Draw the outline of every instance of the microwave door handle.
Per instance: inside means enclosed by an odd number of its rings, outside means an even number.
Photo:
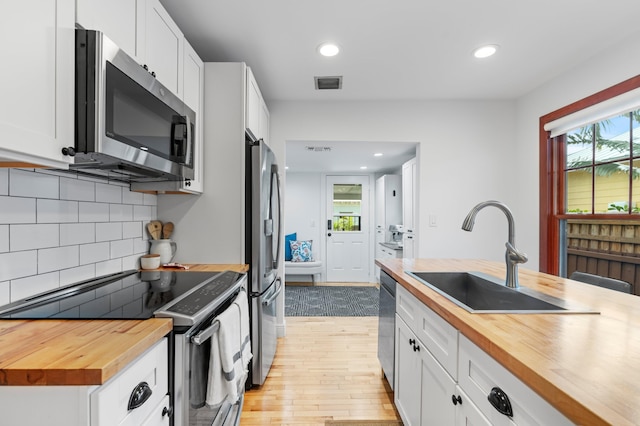
[[[186,124],[187,128],[187,137],[186,152],[185,163],[193,168],[193,164],[188,163],[186,162],[192,159],[191,155],[192,147],[192,140],[191,121],[188,115],[185,115]]]

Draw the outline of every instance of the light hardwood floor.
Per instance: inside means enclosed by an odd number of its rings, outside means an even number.
[[[383,376],[377,357],[377,317],[286,317],[286,337],[280,338],[274,363],[264,385],[246,392],[241,422],[241,426],[260,425],[324,425],[326,420],[399,420],[398,415],[393,404],[393,396]]]

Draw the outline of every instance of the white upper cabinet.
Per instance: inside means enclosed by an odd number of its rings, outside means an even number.
[[[75,23],[74,0],[25,0],[11,3],[10,12],[5,11],[0,18],[3,34],[17,35],[3,41],[0,52],[3,62],[0,72],[1,89],[0,112],[0,165],[17,166],[32,164],[49,167],[66,168],[73,158],[62,155],[61,148],[74,145],[74,93]]]
[[[194,159],[194,178],[189,181],[182,182],[180,191],[191,193],[203,193],[203,156],[204,146],[203,127],[204,121],[202,117],[204,109],[204,63],[189,43],[185,39],[184,44],[184,77],[183,81],[184,91],[184,101],[196,114],[196,131]]]
[[[138,39],[144,47],[141,51],[141,63],[147,66],[149,71],[153,73],[158,80],[178,97],[183,98],[182,74],[183,70],[183,59],[184,37],[181,31],[158,0],[146,0],[145,19],[138,27]]]
[[[159,81],[178,97],[182,99],[183,95],[183,60],[184,38],[183,34],[158,0],[77,0],[76,22],[85,29],[101,31],[122,49],[153,73]]]
[[[256,139],[262,139],[268,143],[269,139],[269,113],[256,80],[250,68],[247,66],[247,85],[246,96],[245,115],[246,113],[245,121],[246,129],[251,131]]]
[[[85,29],[101,31],[119,47],[139,62],[141,62],[140,57],[140,46],[138,40],[137,30],[138,26],[138,17],[145,12],[146,0],[76,0],[76,22]]]

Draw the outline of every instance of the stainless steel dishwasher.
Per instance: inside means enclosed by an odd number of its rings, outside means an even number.
[[[389,383],[392,390],[394,389],[394,363],[395,341],[395,309],[396,283],[394,279],[384,271],[381,271],[380,276],[379,309],[378,344],[378,357],[384,373]]]

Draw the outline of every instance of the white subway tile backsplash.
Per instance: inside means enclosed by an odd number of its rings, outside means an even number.
[[[141,269],[140,268],[139,260],[141,255],[139,254],[133,254],[135,255],[124,257],[122,259],[122,266],[123,270],[137,269]]]
[[[38,254],[37,250],[31,250],[29,251],[25,251],[0,254],[0,281],[10,280],[38,274],[37,266],[38,258]]]
[[[79,211],[78,222],[109,222],[109,205],[100,203],[79,202]]]
[[[48,291],[59,287],[59,275],[58,271],[40,275],[36,275],[19,279],[11,280],[11,300],[12,302],[26,298],[36,294]]]
[[[0,225],[0,253],[7,252],[9,251],[9,225]]]
[[[30,172],[18,169],[10,169],[9,182],[9,195],[21,197],[46,198],[55,199],[59,199],[59,177],[50,175]]]
[[[113,259],[105,262],[96,263],[96,276],[100,276],[113,273],[120,272],[122,271],[122,263],[121,259]]]
[[[95,201],[95,197],[96,191],[94,182],[71,178],[62,177],[60,180],[60,199],[63,200],[88,201]]]
[[[108,260],[110,259],[110,246],[109,242],[99,242],[101,243],[87,244],[81,246],[80,255],[80,264],[82,265],[91,264]]]
[[[56,247],[60,245],[59,230],[60,225],[56,224],[16,224],[10,226],[10,249],[15,252],[17,251],[30,250],[42,248]]]
[[[143,193],[143,203],[144,205],[157,206],[157,195],[153,194],[151,194]]]
[[[7,304],[11,302],[10,297],[10,281],[6,281],[4,282],[0,282],[0,306]]]
[[[110,222],[116,222],[129,221],[133,220],[133,205],[116,204],[109,204],[110,212]]]
[[[118,240],[110,242],[110,258],[112,259],[116,258],[120,258],[134,254],[133,253],[133,239],[127,239],[125,240]]]
[[[75,268],[64,269],[60,271],[60,285],[63,286],[74,283],[89,279],[96,277],[95,268],[95,264],[91,264],[87,265],[83,265]],[[81,249],[81,255],[82,253],[82,248]]]
[[[101,180],[55,171],[35,169],[0,169],[0,305],[49,289],[120,271],[138,268],[140,256],[148,252],[149,247],[146,223],[157,218],[157,195],[130,192],[127,185],[107,183]]]
[[[74,201],[48,200],[44,199],[37,199],[37,223],[61,223],[78,222],[78,202]]]
[[[153,214],[153,206],[134,206],[133,216],[133,220],[138,220],[147,222],[151,220],[157,216]]]
[[[107,241],[112,241],[122,239],[122,223],[115,222],[117,223],[96,223],[96,242]]]
[[[36,199],[16,197],[0,196],[0,206],[3,206],[0,210],[0,224],[25,223],[36,223]]]
[[[134,253],[141,254],[147,254],[150,247],[147,239],[143,239],[142,238],[138,239],[134,239]]]
[[[8,195],[9,193],[9,169],[7,168],[0,168],[0,195]]]
[[[144,202],[144,194],[142,193],[130,191],[126,190],[123,190],[123,199],[122,203],[125,204],[138,205],[142,205]]]
[[[122,195],[123,191],[123,187],[120,186],[101,183],[96,183],[96,202],[115,203],[122,203],[123,197]]]
[[[38,273],[44,273],[79,266],[79,246],[73,245],[75,246],[70,246],[47,249],[42,249],[38,250]]]
[[[62,246],[91,243],[95,242],[95,223],[71,223],[69,224],[60,224],[60,245]]]
[[[141,238],[143,231],[142,223],[137,221],[135,222],[126,222],[122,224],[123,230],[123,239],[132,238]]]

